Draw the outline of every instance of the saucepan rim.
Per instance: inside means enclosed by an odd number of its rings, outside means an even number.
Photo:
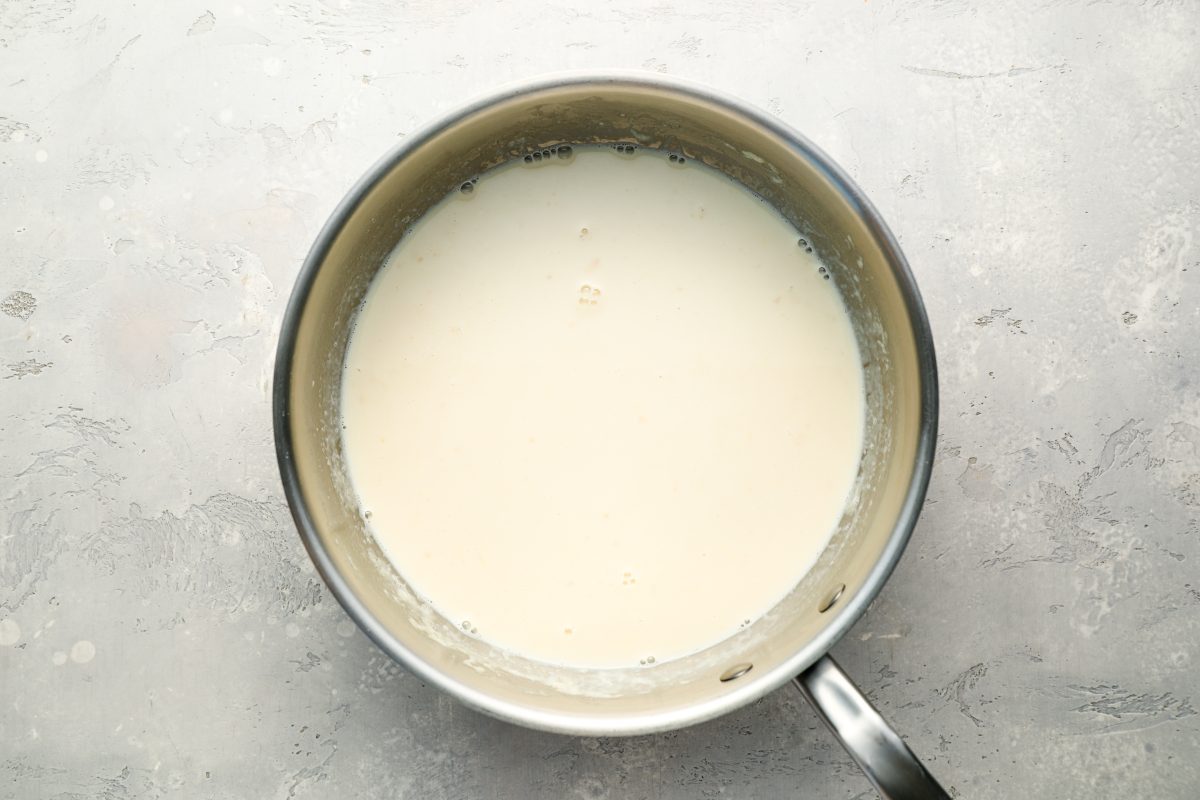
[[[934,461],[938,403],[936,360],[927,315],[910,268],[894,236],[866,197],[840,167],[804,136],[781,121],[733,97],[700,84],[638,72],[608,71],[600,73],[559,73],[512,84],[461,107],[401,141],[371,167],[341,201],[317,237],[300,270],[281,325],[275,363],[273,389],[273,420],[276,451],[285,495],[303,543],[321,577],[348,614],[381,649],[416,675],[485,714],[529,727],[573,735],[632,735],[680,728],[719,716],[754,700],[782,685],[824,655],[864,613],[896,566],[911,535],[924,500]],[[304,498],[293,457],[294,446],[290,421],[293,362],[300,324],[318,274],[334,241],[363,200],[399,162],[444,130],[484,110],[520,96],[584,87],[650,89],[713,104],[775,137],[822,172],[831,185],[856,212],[879,246],[895,277],[912,326],[918,368],[920,419],[912,474],[894,529],[861,588],[837,607],[832,621],[779,666],[718,696],[690,705],[634,715],[558,713],[526,706],[499,698],[460,682],[416,656],[367,609],[338,572]]]

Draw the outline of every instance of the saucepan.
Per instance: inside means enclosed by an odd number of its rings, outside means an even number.
[[[422,679],[484,713],[525,726],[572,735],[634,735],[680,728],[730,712],[791,681],[797,685],[886,798],[947,796],[827,653],[868,607],[892,572],[913,530],[925,493],[933,461],[937,411],[936,364],[927,317],[906,260],[881,217],[843,171],[804,137],[767,114],[708,89],[656,76],[612,74],[557,76],[511,88],[467,106],[405,140],[361,178],[324,227],[300,272],[282,324],[273,389],[275,437],[283,484],[300,535],[319,572],[348,613],[380,648]],[[774,609],[727,640],[687,657],[630,669],[588,670],[552,666],[494,648],[444,619],[412,593],[373,539],[349,482],[343,457],[339,405],[342,369],[352,322],[372,279],[403,235],[426,211],[468,180],[498,165],[554,146],[614,143],[666,149],[719,170],[777,208],[812,245],[832,274],[850,312],[863,361],[866,393],[865,443],[858,474],[839,525],[816,564]]]

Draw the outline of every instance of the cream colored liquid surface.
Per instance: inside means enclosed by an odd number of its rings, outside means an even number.
[[[483,177],[470,195],[455,195],[429,213],[401,243],[367,295],[348,352],[343,389],[345,451],[353,481],[376,537],[409,585],[448,618],[496,645],[538,660],[573,666],[622,667],[679,657],[716,643],[771,609],[814,563],[840,517],[860,459],[864,410],[858,349],[840,296],[788,224],[745,190],[699,165],[675,166],[660,152],[625,157],[608,150],[576,149],[574,158],[506,167]]]

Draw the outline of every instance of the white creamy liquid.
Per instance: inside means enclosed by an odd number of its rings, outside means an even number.
[[[348,351],[343,389],[345,451],[352,479],[377,540],[409,585],[451,621],[502,648],[545,662],[582,667],[622,667],[676,658],[717,643],[782,600],[815,561],[843,512],[862,447],[864,404],[859,354],[843,302],[793,228],[754,195],[703,166],[674,164],[658,151],[624,157],[609,149],[576,149],[573,157],[507,166],[483,176],[470,194],[457,193],[431,211],[401,242],[367,295]]]

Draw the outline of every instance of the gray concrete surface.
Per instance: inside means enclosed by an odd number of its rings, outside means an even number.
[[[673,734],[628,740],[571,739],[516,729],[466,711],[388,662],[351,624],[306,563],[283,502],[272,452],[268,392],[277,324],[303,254],[339,197],[374,159],[417,124],[500,82],[565,67],[638,67],[692,77],[745,97],[808,133],[861,183],[901,238],[926,297],[940,353],[943,409],[938,463],[924,517],[897,574],[835,653],[940,777],[962,798],[1195,797],[1200,788],[1200,360],[1199,6],[1192,2],[683,2],[597,4],[558,0],[503,9],[459,0],[300,0],[123,4],[112,0],[14,0],[0,5],[0,794],[3,798],[841,798],[870,797],[869,786],[795,693],[783,690],[727,718]]]

